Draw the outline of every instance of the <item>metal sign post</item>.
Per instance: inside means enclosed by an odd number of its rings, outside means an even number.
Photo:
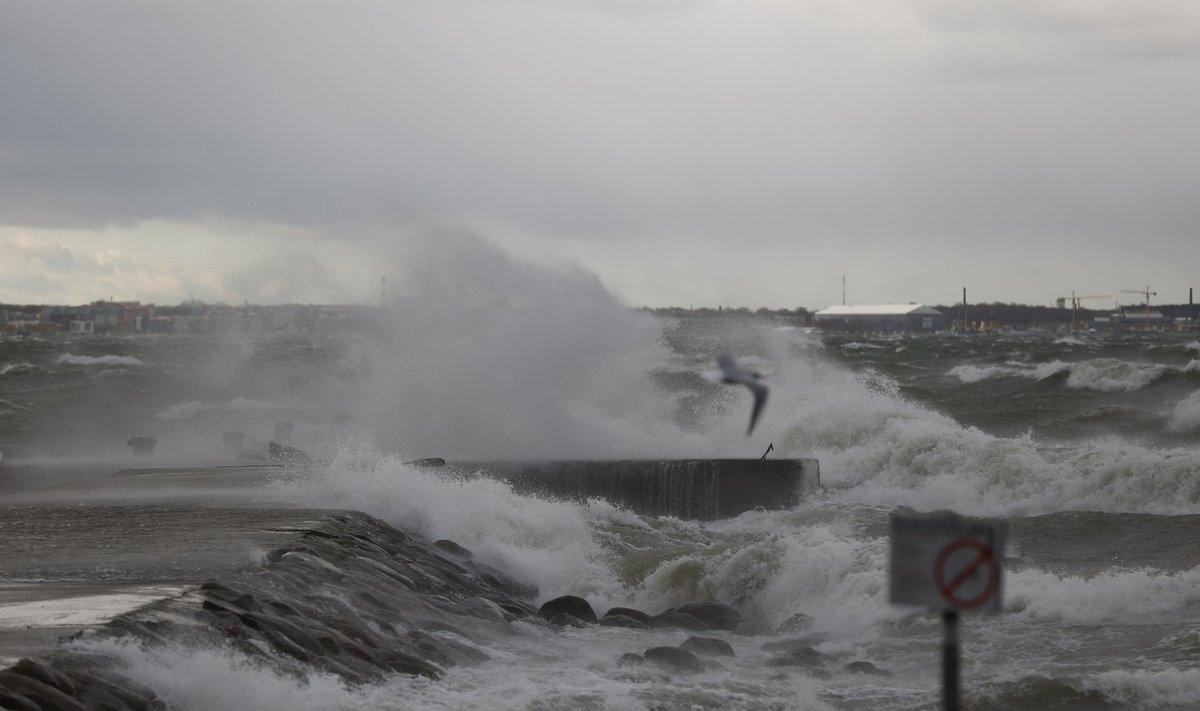
[[[895,604],[915,605],[941,611],[944,631],[943,650],[943,707],[948,711],[959,710],[959,665],[960,658],[958,624],[959,613],[964,611],[999,612],[1002,608],[1002,569],[1003,549],[1007,528],[1003,521],[970,519],[951,513],[923,515],[903,515],[893,513],[891,523],[890,599]]]

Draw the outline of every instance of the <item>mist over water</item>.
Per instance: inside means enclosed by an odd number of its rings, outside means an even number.
[[[1200,405],[1195,343],[1166,336],[1100,337],[1009,336],[827,339],[774,325],[728,319],[665,321],[631,310],[585,270],[520,261],[470,233],[446,233],[407,250],[377,331],[346,336],[233,337],[208,344],[202,339],[101,339],[0,344],[0,431],[7,440],[38,447],[35,435],[87,424],[88,440],[119,450],[124,437],[144,431],[160,436],[160,457],[213,453],[224,430],[240,428],[263,440],[280,418],[297,422],[297,445],[319,439],[329,460],[310,481],[277,485],[274,494],[301,505],[361,510],[430,540],[449,538],[548,597],[585,595],[597,609],[629,604],[652,612],[693,599],[728,601],[770,631],[799,613],[810,618],[819,650],[838,662],[870,661],[895,673],[891,679],[782,677],[767,666],[761,638],[729,636],[739,655],[705,679],[656,677],[617,668],[620,653],[683,641],[679,631],[638,632],[601,628],[555,633],[527,624],[513,638],[482,641],[493,661],[452,671],[442,682],[396,678],[383,685],[354,688],[318,673],[301,682],[255,666],[232,650],[110,648],[132,677],[187,708],[220,708],[230,699],[226,689],[197,690],[166,671],[182,663],[253,697],[294,707],[489,708],[502,698],[510,706],[646,708],[657,706],[914,708],[933,704],[936,621],[887,604],[887,514],[896,507],[1005,516],[1013,528],[1004,616],[969,620],[967,688],[983,705],[1086,707],[1093,693],[1114,704],[1184,706],[1200,703],[1194,629],[1200,620],[1200,559],[1192,550],[1200,525]],[[412,457],[494,458],[758,457],[770,442],[777,457],[818,457],[826,491],[790,511],[759,511],[711,524],[637,515],[602,501],[566,502],[519,495],[498,481],[449,479],[403,464]],[[749,394],[713,382],[714,354],[728,350],[764,374],[772,395],[758,430],[746,438]],[[127,402],[115,418],[87,422],[94,415],[82,393],[101,403]]]

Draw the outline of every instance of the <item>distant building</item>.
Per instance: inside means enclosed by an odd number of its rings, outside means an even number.
[[[823,329],[837,331],[866,332],[901,332],[914,333],[939,331],[946,329],[947,319],[945,314],[930,306],[918,304],[890,304],[886,305],[837,305],[824,308],[814,314],[816,325]]]
[[[75,320],[69,321],[69,332],[75,334],[90,334],[94,333],[95,325],[93,321]]]

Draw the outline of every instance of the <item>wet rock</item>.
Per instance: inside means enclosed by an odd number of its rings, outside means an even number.
[[[631,608],[619,607],[609,608],[603,617],[607,617],[620,615],[634,619],[646,625],[650,625],[652,616],[644,612]]]
[[[694,672],[703,670],[704,665],[696,655],[686,650],[675,647],[667,647],[663,646],[649,648],[644,653],[645,660],[681,671]]]
[[[709,656],[723,656],[734,657],[735,653],[731,645],[727,642],[718,638],[709,637],[691,636],[680,645],[680,648],[698,655]]]
[[[866,661],[855,661],[846,664],[844,668],[847,672],[852,673],[883,677],[893,677],[892,673],[886,670],[882,669],[871,663]]]
[[[626,667],[631,666],[639,666],[646,663],[646,659],[640,655],[633,653],[623,653],[617,662],[618,666]]]
[[[772,634],[773,630],[764,621],[757,619],[745,619],[737,623],[733,633],[742,636],[759,636]]]
[[[768,661],[768,666],[781,667],[796,667],[812,669],[821,666],[824,657],[821,653],[810,647],[793,649]]]
[[[467,644],[447,639],[436,638],[424,632],[414,631],[408,635],[415,642],[422,642],[435,644],[442,654],[450,658],[453,664],[465,664],[480,663],[492,659],[488,654]]]
[[[498,605],[502,611],[513,619],[522,619],[531,616],[528,610],[518,605],[510,603],[498,603]]]
[[[647,630],[647,625],[633,618],[623,615],[609,615],[599,621],[600,626],[625,628]]]
[[[706,601],[688,602],[675,608],[677,612],[690,615],[702,621],[708,628],[731,631],[735,630],[739,622],[743,621],[743,615],[733,607],[718,602]]]
[[[70,673],[79,692],[76,696],[86,708],[93,709],[115,710],[127,708],[131,711],[148,711],[161,705],[153,704],[154,697],[152,693],[133,684],[126,679],[122,679],[120,683],[103,678],[90,672],[74,668]]]
[[[536,587],[519,582],[494,567],[484,564],[474,563],[474,568],[480,579],[489,585],[515,597],[530,599],[536,598],[538,591]]]
[[[651,618],[651,626],[656,628],[673,627],[681,628],[696,631],[704,631],[711,628],[701,620],[691,615],[673,610],[669,610]]]
[[[52,709],[56,711],[85,711],[84,706],[75,699],[59,690],[36,679],[12,672],[0,672],[0,688],[29,700],[42,709]]]
[[[813,621],[811,617],[803,613],[795,613],[782,622],[775,631],[775,634],[780,635],[802,632],[812,627]]]
[[[26,658],[19,661],[10,670],[36,680],[54,688],[70,696],[74,696],[76,692],[75,686],[69,677],[61,672],[45,664],[33,659]]]
[[[433,546],[457,558],[464,560],[471,560],[473,556],[472,552],[468,549],[451,540],[445,539],[441,539],[434,542]]]
[[[575,596],[568,595],[559,597],[546,602],[539,609],[539,615],[543,618],[552,621],[554,617],[560,614],[566,614],[589,623],[597,623],[597,618],[593,609],[585,599]]]
[[[0,708],[7,709],[14,711],[43,711],[39,705],[25,697],[1,688],[0,689]]]
[[[587,623],[573,615],[565,613],[558,613],[549,620],[550,624],[559,627],[584,627]]]

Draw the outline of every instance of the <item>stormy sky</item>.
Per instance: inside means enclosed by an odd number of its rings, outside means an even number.
[[[0,301],[75,302],[101,298],[315,301],[369,299],[388,266],[379,248],[449,227],[476,232],[519,254],[543,261],[580,263],[632,304],[821,306],[838,301],[844,272],[851,302],[950,301],[965,284],[973,299],[1047,302],[1070,291],[1101,293],[1153,284],[1163,301],[1183,301],[1200,265],[1200,6],[1187,0],[790,0],[465,0],[69,3],[19,0],[0,4]]]

